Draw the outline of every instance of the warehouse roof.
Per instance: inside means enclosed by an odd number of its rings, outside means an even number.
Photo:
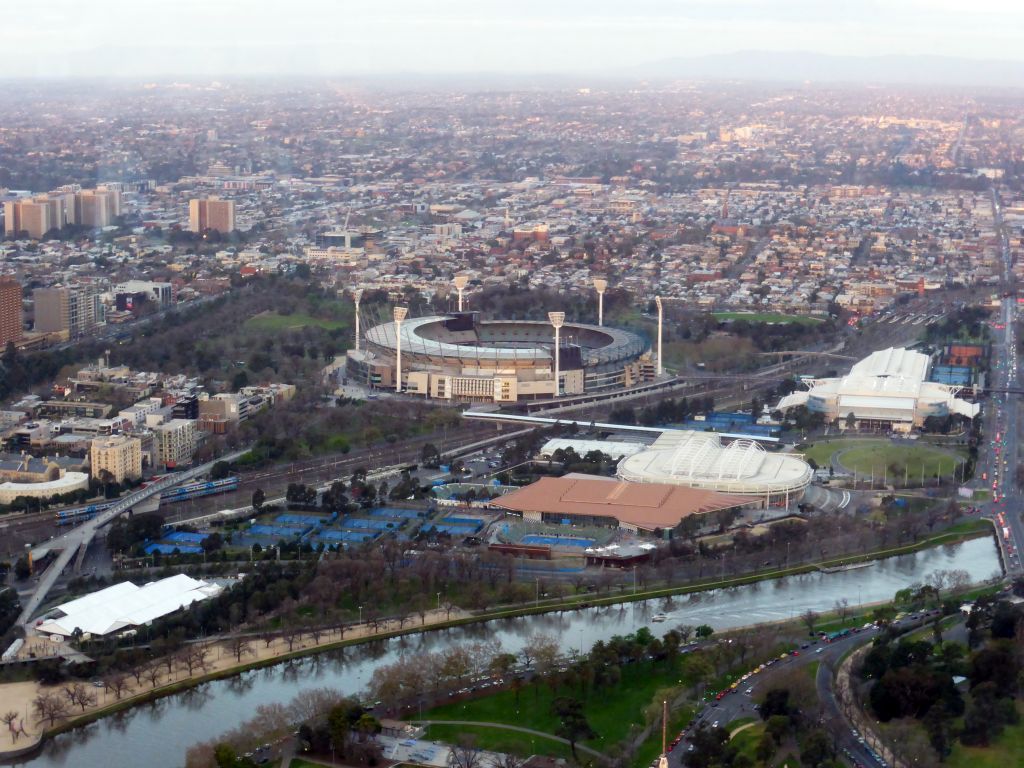
[[[724,494],[713,491],[665,484],[642,484],[608,480],[600,477],[586,478],[576,477],[544,478],[519,490],[492,500],[492,504],[511,511],[613,518],[619,522],[647,530],[674,528],[682,519],[692,515],[730,508],[750,503],[749,497]]]
[[[77,627],[85,634],[104,635],[149,623],[155,619],[220,593],[220,586],[179,574],[141,587],[129,582],[123,582],[57,606],[58,617],[45,620],[36,628],[43,633],[71,636]]]

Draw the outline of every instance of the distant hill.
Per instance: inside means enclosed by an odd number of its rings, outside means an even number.
[[[887,55],[881,56],[844,56],[805,52],[740,51],[735,53],[673,58],[639,66],[627,74],[649,78],[728,79],[792,82],[827,82],[965,86],[1024,87],[1024,61],[994,60],[979,60],[940,56]]]

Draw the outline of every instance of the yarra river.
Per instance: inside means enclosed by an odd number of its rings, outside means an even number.
[[[850,605],[890,600],[897,590],[924,579],[935,570],[963,569],[975,583],[1000,572],[994,539],[987,537],[876,562],[871,567],[836,573],[813,573],[673,598],[501,620],[456,629],[435,631],[328,652],[213,682],[105,718],[47,741],[39,752],[14,764],[39,768],[70,766],[77,768],[174,768],[183,765],[186,748],[197,742],[208,740],[250,718],[258,705],[272,702],[287,703],[301,689],[329,686],[351,696],[362,692],[376,667],[392,662],[399,654],[438,650],[455,643],[498,639],[505,651],[517,652],[534,633],[550,633],[559,638],[565,652],[647,626],[658,636],[677,624],[708,624],[718,630],[797,617],[806,610],[827,611],[844,597]],[[651,616],[663,612],[669,615],[665,623],[652,623]]]

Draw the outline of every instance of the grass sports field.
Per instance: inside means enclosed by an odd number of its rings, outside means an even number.
[[[804,452],[806,456],[813,459],[821,467],[827,467],[834,454],[841,453],[840,460],[843,466],[862,475],[874,473],[875,477],[881,477],[884,471],[891,478],[901,480],[904,475],[912,482],[916,477],[919,483],[923,468],[924,477],[934,479],[937,471],[943,477],[949,477],[963,457],[957,452],[952,453],[922,444],[895,443],[882,439],[845,439],[812,444]]]
[[[283,315],[273,312],[264,312],[248,319],[245,324],[249,328],[259,331],[275,332],[300,328],[310,326],[315,326],[330,330],[345,327],[346,323],[340,320],[331,320],[316,318],[304,313],[295,313],[287,315]]]
[[[730,320],[743,320],[754,323],[776,323],[780,324],[793,323],[809,325],[820,323],[822,319],[806,316],[794,316],[777,313],[756,313],[734,312],[716,312],[712,315],[719,321]]]

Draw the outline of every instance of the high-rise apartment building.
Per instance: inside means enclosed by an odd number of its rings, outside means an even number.
[[[153,428],[155,443],[156,462],[160,466],[172,466],[189,463],[195,450],[195,435],[196,421],[184,419],[173,419]]]
[[[225,234],[235,230],[235,202],[212,197],[207,199],[194,199],[189,202],[189,230],[199,233],[209,230],[214,230]]]
[[[34,239],[40,239],[52,229],[60,229],[70,224],[79,224],[89,227],[104,227],[110,225],[114,217],[121,213],[121,191],[100,186],[94,190],[80,190],[74,184],[56,191],[30,198],[5,202],[5,234],[17,236],[24,232]]]
[[[142,453],[141,440],[123,435],[96,438],[92,440],[90,447],[90,471],[93,478],[104,480],[103,472],[108,472],[112,481],[122,484],[125,480],[140,478],[142,473]]]
[[[35,306],[35,331],[47,333],[67,332],[71,338],[84,335],[103,322],[103,310],[98,287],[90,285],[76,285],[34,289],[33,298]]]
[[[21,285],[11,276],[0,276],[0,351],[10,342],[18,343],[21,339],[23,331],[23,319],[22,290]]]

